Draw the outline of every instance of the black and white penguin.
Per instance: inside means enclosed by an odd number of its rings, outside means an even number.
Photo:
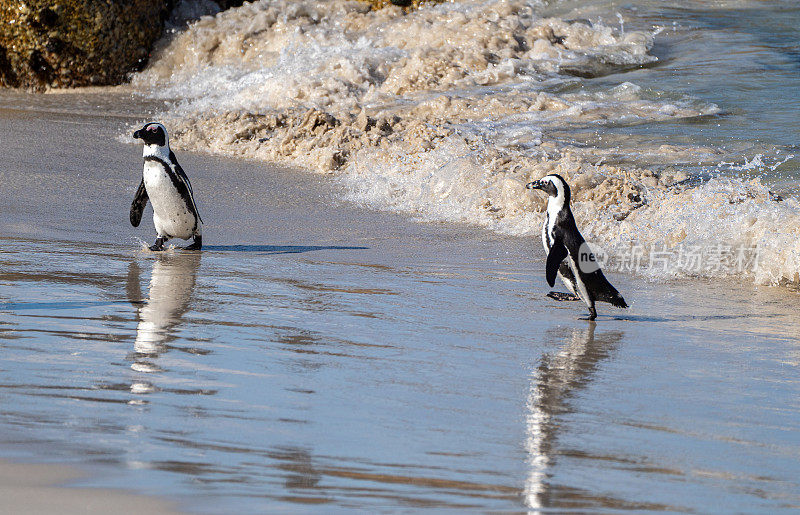
[[[549,195],[545,219],[542,230],[542,243],[547,254],[546,275],[548,284],[553,288],[557,274],[570,291],[586,304],[590,312],[589,320],[594,320],[597,315],[595,307],[595,301],[606,302],[621,308],[628,308],[626,302],[616,289],[606,279],[595,258],[578,229],[570,208],[570,188],[564,179],[556,174],[550,174],[539,180],[528,183],[525,188],[542,190]]]
[[[184,250],[200,250],[202,246],[202,220],[198,212],[189,180],[169,146],[166,128],[161,123],[148,123],[132,134],[134,138],[143,140],[144,144],[143,156],[144,160],[143,176],[130,209],[130,222],[135,227],[139,226],[144,209],[149,199],[153,207],[153,220],[157,235],[155,243],[149,248],[153,251],[161,251],[165,242],[172,238],[180,238],[186,240],[193,238],[193,243]]]

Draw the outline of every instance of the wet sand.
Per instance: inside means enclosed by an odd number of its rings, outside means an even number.
[[[137,230],[128,225],[128,208],[141,171],[140,148],[117,141],[139,117],[136,101],[121,93],[0,97],[3,196],[0,208],[0,453],[86,468],[90,473],[71,487],[98,500],[105,489],[129,489],[175,500],[182,509],[195,512],[396,510],[448,508],[500,511],[568,511],[790,512],[800,507],[800,463],[798,385],[800,300],[794,291],[717,281],[648,282],[634,276],[608,274],[632,306],[625,312],[601,304],[597,323],[586,322],[582,305],[547,300],[540,241],[536,238],[508,238],[465,225],[416,223],[407,217],[362,209],[342,201],[343,190],[333,177],[175,150],[191,179],[205,223],[203,253],[150,253],[141,247],[153,239],[150,210]],[[103,105],[101,116],[91,113],[91,105]],[[25,482],[38,493],[50,487]]]
[[[5,513],[48,514],[56,513],[65,514],[101,514],[116,513],[125,514],[144,513],[166,515],[179,513],[170,508],[169,503],[123,492],[104,489],[77,489],[58,486],[80,477],[80,472],[72,468],[58,465],[30,464],[22,464],[0,461],[0,511]]]

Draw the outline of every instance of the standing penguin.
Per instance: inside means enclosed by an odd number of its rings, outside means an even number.
[[[153,220],[157,235],[154,245],[148,247],[153,251],[161,251],[165,242],[172,238],[180,238],[186,240],[193,237],[193,243],[184,250],[200,250],[202,246],[201,226],[202,222],[193,197],[193,192],[188,178],[169,147],[167,131],[161,123],[148,123],[132,134],[135,139],[142,139],[144,143],[143,157],[144,161],[143,176],[130,209],[130,221],[134,227],[138,227],[145,207],[149,198],[153,207]]]
[[[564,179],[556,174],[550,174],[541,179],[527,184],[526,189],[540,189],[549,195],[545,221],[542,230],[542,242],[547,255],[546,276],[549,286],[554,287],[556,275],[560,277],[569,290],[580,298],[588,307],[590,312],[589,320],[594,320],[597,315],[595,307],[595,301],[607,302],[617,307],[624,308],[628,307],[624,299],[605,277],[577,227],[570,206],[570,188]]]

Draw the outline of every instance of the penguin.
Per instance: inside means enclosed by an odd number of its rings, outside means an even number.
[[[164,251],[164,243],[172,238],[193,239],[193,243],[183,249],[188,250],[202,250],[202,220],[198,212],[189,180],[169,147],[167,130],[161,123],[148,123],[133,133],[133,138],[143,140],[144,144],[143,156],[144,162],[142,180],[137,190],[130,209],[130,222],[135,227],[139,226],[144,209],[149,199],[153,207],[153,220],[157,235],[155,243],[148,248],[152,251]]]
[[[590,313],[588,320],[594,320],[597,316],[595,301],[606,302],[621,308],[628,308],[626,302],[616,289],[607,280],[577,227],[570,206],[571,195],[569,186],[563,178],[556,174],[550,174],[539,180],[528,183],[525,188],[542,190],[549,195],[545,219],[542,229],[542,243],[547,254],[546,269],[546,278],[550,288],[554,286],[557,274],[570,291],[586,304]]]

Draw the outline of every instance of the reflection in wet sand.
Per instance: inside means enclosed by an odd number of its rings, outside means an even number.
[[[595,337],[596,323],[589,323],[587,329],[574,329],[559,353],[543,355],[540,366],[532,373],[528,401],[526,449],[530,468],[525,487],[525,503],[533,512],[560,504],[556,498],[560,496],[549,483],[549,471],[555,462],[555,445],[557,433],[561,427],[558,419],[560,415],[571,411],[567,401],[574,392],[588,383],[599,362],[607,358],[622,336],[620,332],[605,333],[599,338]],[[563,494],[572,497],[566,489]]]
[[[130,263],[126,288],[129,301],[140,306],[137,315],[137,330],[134,345],[135,356],[131,368],[138,372],[152,373],[162,371],[161,367],[145,359],[156,357],[165,350],[167,342],[175,338],[175,330],[188,308],[194,288],[200,260],[200,253],[159,254],[154,262],[148,290],[148,298],[143,302],[140,287],[140,268],[136,260]],[[148,381],[135,381],[130,386],[130,391],[135,394],[145,394],[154,391],[155,387]]]
[[[137,334],[133,349],[138,353],[152,355],[163,351],[165,343],[174,338],[173,330],[180,322],[188,307],[196,280],[196,276],[200,261],[200,253],[182,253],[171,255],[167,254],[158,256],[154,263],[148,290],[148,299],[138,310]],[[141,302],[137,295],[140,273],[138,263],[134,261],[129,268],[127,289],[130,302]]]

